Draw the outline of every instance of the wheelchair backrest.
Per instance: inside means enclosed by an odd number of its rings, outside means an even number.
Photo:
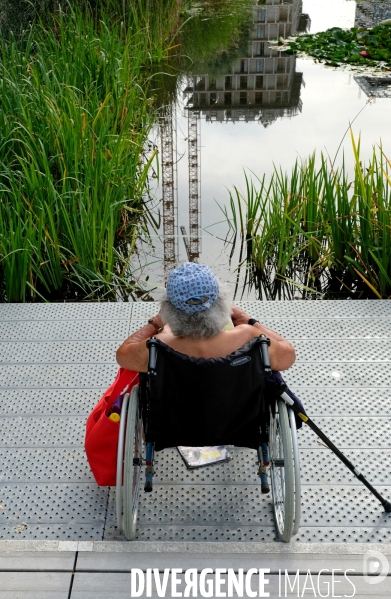
[[[263,395],[265,376],[260,350],[260,338],[254,338],[243,347],[224,358],[214,359],[197,359],[177,352],[157,339],[152,339],[147,342],[150,352],[153,345],[157,352],[155,374],[148,375],[143,409],[146,440],[154,442],[156,450],[179,445],[191,446],[216,445],[232,445],[255,448],[259,446],[259,427],[263,403]]]

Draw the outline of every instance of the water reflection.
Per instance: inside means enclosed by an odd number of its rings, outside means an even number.
[[[354,27],[372,27],[378,25],[382,21],[391,18],[391,5],[383,0],[382,1],[368,2],[357,2],[355,16],[355,20]]]
[[[161,161],[162,206],[163,238],[163,261],[164,281],[167,282],[168,275],[177,264],[179,253],[178,242],[179,238],[178,227],[178,209],[176,189],[177,169],[176,128],[176,108],[174,103],[165,108],[164,115],[160,120]],[[189,261],[197,261],[200,255],[200,194],[199,131],[198,126],[199,112],[194,111],[188,113],[188,128],[187,145],[188,167],[188,211],[189,215],[188,226],[188,232],[184,224],[179,227]]]
[[[192,73],[189,78],[189,84],[185,90],[187,97],[186,110],[197,111],[208,121],[257,121],[265,127],[269,126],[279,118],[296,116],[302,109],[300,94],[302,82],[302,73],[296,72],[296,57],[279,51],[275,41],[280,37],[285,37],[296,34],[309,26],[309,16],[302,14],[302,0],[293,0],[283,3],[279,0],[268,0],[261,6],[254,6],[252,10],[252,26],[249,32],[247,53],[236,59],[227,73],[216,77],[205,74]]]
[[[391,77],[378,77],[368,76],[362,75],[364,76],[355,76],[354,79],[361,89],[365,94],[369,98],[391,98]]]
[[[280,118],[297,116],[302,110],[300,92],[303,81],[302,73],[296,71],[296,57],[280,51],[276,46],[278,37],[286,37],[306,30],[310,24],[309,16],[302,13],[302,0],[268,0],[260,5],[251,1],[251,17],[236,46],[243,50],[235,56],[225,71],[224,64],[227,54],[220,57],[221,65],[215,62],[209,73],[204,72],[197,61],[184,80],[185,109],[187,116],[188,198],[188,231],[182,223],[180,229],[188,261],[198,260],[200,254],[200,149],[199,145],[200,117],[209,122],[257,122],[266,128]],[[170,98],[169,106],[163,104],[164,115],[160,125],[162,175],[164,276],[165,280],[177,262],[179,251],[177,242],[178,238],[177,205],[175,194],[176,166],[175,139],[175,102]]]
[[[358,2],[356,6],[355,20],[354,27],[372,27],[378,25],[382,20],[391,19],[391,5],[383,1],[381,2]],[[372,98],[391,98],[391,77],[373,77],[372,76],[355,76],[354,79],[366,96]]]
[[[308,58],[287,56],[272,47],[282,27],[292,32],[305,29],[312,19],[311,32],[334,26],[352,26],[362,4],[343,0],[304,0],[303,4],[294,0],[288,2],[250,3],[251,24],[242,19],[242,33],[235,38],[230,30],[234,43],[223,52],[212,51],[201,54],[202,48],[211,48],[213,36],[224,38],[222,31],[228,21],[219,14],[215,19],[210,12],[193,25],[192,34],[198,27],[199,39],[189,36],[183,47],[195,46],[191,71],[183,63],[178,67],[175,86],[171,75],[170,84],[177,93],[174,105],[177,134],[173,131],[174,228],[175,256],[166,253],[165,270],[161,269],[162,248],[155,246],[158,264],[148,269],[153,283],[163,288],[165,276],[178,260],[193,259],[208,263],[239,298],[310,297],[305,287],[315,288],[320,296],[339,296],[341,283],[330,273],[309,273],[310,265],[306,263],[295,264],[286,275],[294,281],[290,284],[276,280],[273,267],[263,273],[246,267],[247,242],[241,255],[238,243],[230,263],[231,246],[223,243],[228,231],[217,202],[222,206],[228,204],[227,189],[243,185],[243,167],[268,180],[273,171],[273,163],[288,171],[298,156],[304,159],[314,151],[326,150],[333,160],[339,148],[338,161],[342,160],[343,138],[353,120],[356,134],[362,133],[363,161],[371,156],[371,147],[382,139],[384,147],[391,142],[391,130],[383,125],[389,120],[388,100],[376,90],[368,88],[368,95],[377,96],[376,102],[368,102],[358,86],[363,84],[354,73],[328,68]],[[241,4],[243,15],[248,8],[246,0],[215,2],[221,7]],[[345,157],[347,170],[352,168],[350,147]],[[236,268],[242,259],[243,265],[238,281]],[[354,289],[356,297],[361,294],[358,286]],[[278,20],[275,15],[285,14],[283,20]],[[193,169],[188,160],[193,154]],[[352,284],[344,279],[343,283],[352,288]],[[256,93],[262,102],[256,105]],[[390,1],[384,4],[390,11]],[[302,71],[306,82],[304,88]]]
[[[177,235],[176,212],[175,173],[176,175],[175,162],[176,162],[174,149],[175,129],[176,121],[174,118],[174,108],[172,104],[165,108],[164,113],[160,118],[161,157],[160,155],[161,169],[162,193],[163,246],[164,258],[164,269],[165,281],[167,280],[169,272],[174,268],[176,264],[178,236]]]

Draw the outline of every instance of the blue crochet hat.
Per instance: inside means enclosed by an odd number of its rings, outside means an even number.
[[[208,265],[191,262],[186,262],[171,272],[168,279],[167,286],[167,296],[169,300],[175,307],[188,313],[194,313],[209,309],[214,303],[218,297],[219,293],[219,286],[218,281]]]

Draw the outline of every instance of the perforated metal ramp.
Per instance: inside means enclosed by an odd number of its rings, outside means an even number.
[[[90,473],[83,451],[85,418],[116,374],[115,351],[119,344],[157,311],[157,303],[96,304],[0,305],[0,464],[0,535],[3,539],[122,540],[115,527],[115,490],[97,487]],[[391,412],[390,395],[391,301],[352,301],[313,302],[295,301],[291,302],[245,302],[241,304],[255,318],[288,338],[296,347],[297,363],[284,375],[288,384],[302,399],[308,412],[320,426],[386,496],[391,496]],[[142,541],[275,541],[275,535],[270,498],[261,495],[256,472],[256,453],[235,447],[231,463],[192,472],[187,471],[175,450],[167,450],[157,455],[154,493],[141,494],[137,540]],[[385,515],[381,507],[309,429],[303,428],[299,435],[302,462],[303,506],[302,526],[295,542],[391,542],[391,518]]]

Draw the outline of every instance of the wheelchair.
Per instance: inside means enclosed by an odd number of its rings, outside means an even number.
[[[185,446],[232,445],[256,450],[258,458],[258,474],[261,480],[261,493],[271,494],[277,538],[287,544],[299,530],[301,511],[300,465],[295,415],[282,393],[266,381],[271,371],[268,350],[269,341],[264,335],[251,340],[243,348],[224,358],[206,360],[187,357],[174,351],[156,338],[151,338],[147,343],[149,351],[148,374],[140,374],[140,385],[133,387],[131,393],[125,395],[122,407],[117,459],[116,498],[117,527],[127,540],[133,540],[136,532],[138,504],[142,470],[145,465],[145,492],[153,492],[154,452],[170,447]]]

